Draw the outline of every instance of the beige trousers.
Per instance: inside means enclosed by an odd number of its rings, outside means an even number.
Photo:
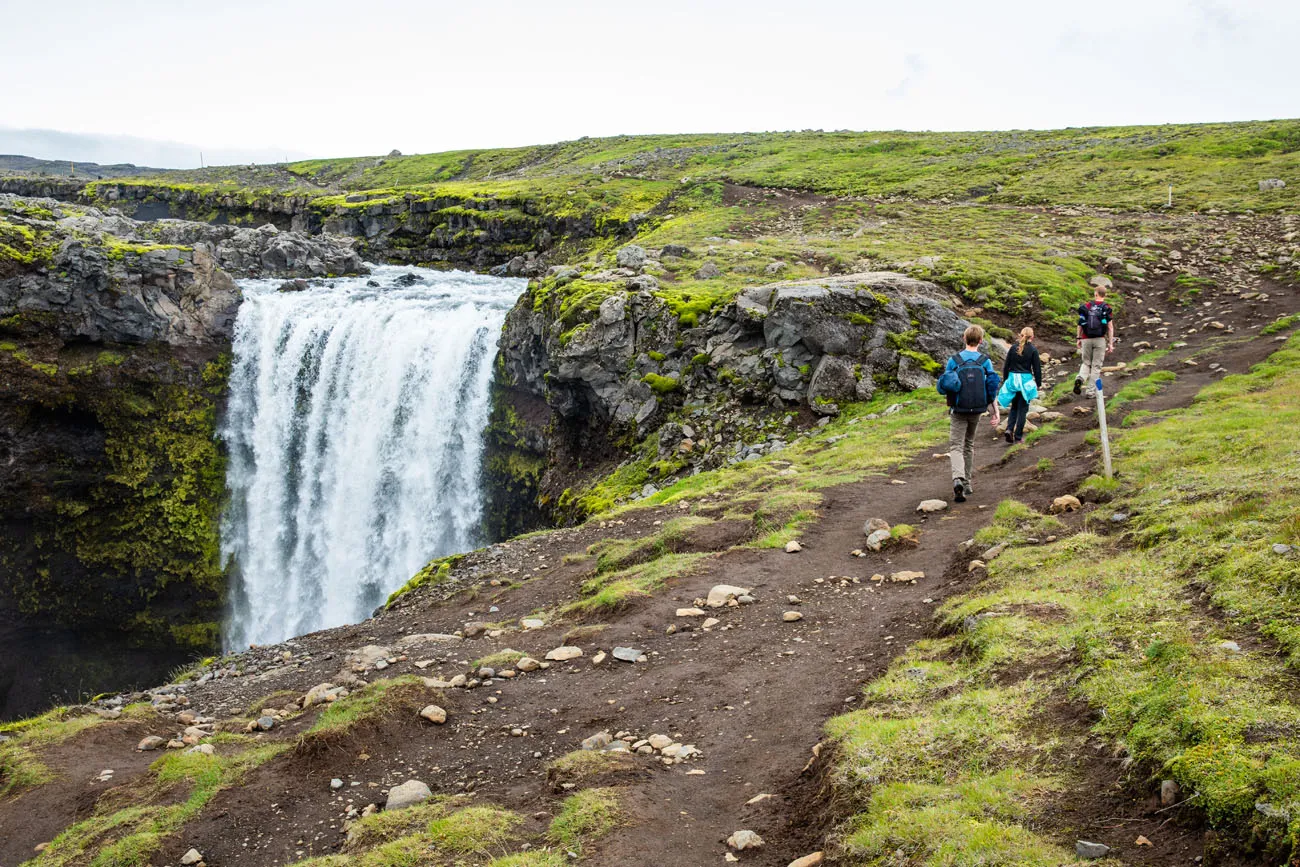
[[[975,439],[982,413],[960,413],[952,412],[950,424],[950,449],[949,454],[953,480],[963,480],[969,483],[972,479]]]
[[[1089,397],[1096,397],[1096,380],[1100,377],[1106,354],[1107,338],[1103,337],[1085,338],[1082,343],[1080,349],[1082,360],[1079,376],[1083,381],[1083,393]]]

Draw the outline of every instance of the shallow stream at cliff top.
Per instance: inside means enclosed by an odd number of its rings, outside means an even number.
[[[229,453],[227,484],[230,500],[222,525],[222,552],[232,568],[232,601],[224,642],[229,649],[275,642],[310,631],[360,621],[432,558],[473,548],[481,539],[482,496],[480,470],[497,341],[506,315],[526,286],[525,281],[407,267],[379,266],[370,276],[334,279],[298,292],[277,292],[282,280],[240,280],[244,295],[235,326],[228,404],[220,431]]]

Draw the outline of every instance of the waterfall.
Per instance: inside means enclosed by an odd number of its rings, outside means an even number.
[[[222,553],[234,577],[225,646],[236,649],[361,620],[433,557],[466,550],[478,541],[482,501],[479,473],[496,346],[505,315],[524,288],[524,281],[384,265],[368,277],[338,279],[298,292],[278,292],[279,280],[241,280],[244,297],[235,325],[228,405],[220,430],[228,451],[228,505],[222,525]]]

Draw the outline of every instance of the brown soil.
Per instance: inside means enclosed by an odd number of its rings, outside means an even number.
[[[152,863],[172,864],[193,845],[212,867],[273,865],[338,850],[348,805],[382,804],[387,787],[417,777],[439,793],[473,792],[530,816],[528,831],[541,831],[560,800],[547,765],[599,730],[667,734],[698,747],[703,756],[673,767],[639,756],[618,777],[632,821],[604,842],[588,863],[611,866],[720,864],[728,835],[741,827],[756,830],[768,845],[740,858],[745,864],[779,867],[823,846],[837,816],[827,777],[829,750],[810,763],[827,719],[858,705],[862,685],[882,672],[907,644],[934,631],[934,608],[972,581],[957,545],[987,523],[997,502],[1013,496],[1043,510],[1096,468],[1097,453],[1083,441],[1094,419],[1072,414],[1067,401],[1064,431],[1004,460],[1005,445],[990,432],[978,446],[974,499],[927,518],[914,511],[919,500],[951,496],[947,464],[926,451],[895,472],[829,490],[819,521],[804,534],[802,553],[729,548],[750,530],[745,522],[723,522],[689,538],[689,550],[718,550],[702,569],[606,618],[581,644],[585,657],[473,690],[448,690],[438,700],[451,715],[446,726],[431,726],[404,713],[352,733],[321,754],[290,752],[253,773],[242,787],[222,793],[185,829],[167,841]],[[450,584],[418,591],[375,619],[251,652],[258,673],[190,687],[192,708],[220,717],[238,715],[267,694],[338,680],[350,650],[369,644],[391,645],[406,633],[454,632],[471,620],[505,624],[576,595],[592,563],[576,556],[600,538],[646,536],[679,510],[663,508],[498,545],[467,557]],[[1148,787],[1131,787],[1123,769],[1103,751],[1083,747],[1076,754],[1076,781],[1038,823],[1068,846],[1076,836],[1096,837],[1136,864],[1185,864],[1208,852],[1194,816],[1155,812]],[[116,769],[115,786],[143,772],[152,756],[132,750],[145,726],[106,723],[47,756],[62,778],[51,785],[0,803],[0,865],[12,866],[92,807],[106,786],[92,781],[102,768]],[[1221,332],[1199,332],[1158,364],[1179,374],[1162,393],[1128,410],[1178,407],[1222,373],[1242,372],[1277,347],[1270,338],[1224,343],[1193,368],[1182,361]],[[470,662],[507,646],[539,658],[564,641],[570,623],[452,644],[425,644],[374,678],[411,673],[447,677],[468,671]],[[756,604],[718,610],[721,623],[712,629],[684,628],[676,613],[720,582],[754,589]],[[1215,314],[1239,339],[1279,313],[1300,308],[1295,292],[1274,286],[1271,306],[1260,311],[1232,296],[1216,298]],[[919,543],[856,559],[866,518],[919,526]],[[591,662],[596,650],[628,645],[645,651],[647,663]],[[1086,745],[1088,721],[1080,708],[1060,712],[1060,727]],[[1159,304],[1180,335],[1201,311]],[[868,576],[907,569],[926,573],[916,583],[872,583]],[[292,738],[312,724],[313,711],[263,737]],[[1141,329],[1134,324],[1117,356],[1130,359]],[[804,617],[797,623],[782,623],[782,612],[796,608]],[[1035,469],[1042,457],[1054,462],[1050,474]],[[334,776],[346,784],[337,794],[328,784]],[[1078,524],[1094,505],[1068,518]],[[1153,846],[1131,845],[1141,833]],[[760,792],[775,796],[746,806]],[[1152,299],[1159,285],[1140,287]],[[150,728],[165,735],[175,724]]]

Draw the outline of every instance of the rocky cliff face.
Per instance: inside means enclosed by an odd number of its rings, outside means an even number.
[[[78,646],[131,644],[157,649],[161,659],[215,647],[226,577],[218,556],[217,530],[224,483],[224,462],[215,440],[216,410],[224,391],[229,343],[240,292],[229,272],[302,275],[356,269],[361,263],[346,243],[274,232],[178,223],[146,224],[48,200],[0,197],[0,636],[22,636],[22,649],[0,647],[0,716],[20,710],[19,702],[42,702],[78,685],[89,669],[66,665],[69,631],[74,629]],[[57,669],[43,670],[45,638],[64,660]],[[81,688],[106,687],[111,683],[91,677]]]
[[[553,506],[577,468],[624,455],[624,448],[657,433],[660,456],[677,461],[682,472],[742,459],[783,441],[781,433],[755,445],[735,442],[736,430],[725,432],[691,419],[728,417],[748,407],[825,416],[837,414],[840,401],[868,399],[881,388],[911,389],[932,385],[941,361],[960,348],[965,321],[955,313],[952,297],[932,284],[888,271],[753,287],[709,315],[682,317],[646,287],[646,277],[629,273],[622,291],[611,291],[584,322],[567,321],[547,283],[536,284],[509,315],[501,343],[501,401],[493,433],[494,465],[489,465],[493,487],[533,488],[534,496]],[[545,404],[550,413],[539,414],[536,405]]]

